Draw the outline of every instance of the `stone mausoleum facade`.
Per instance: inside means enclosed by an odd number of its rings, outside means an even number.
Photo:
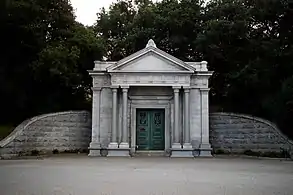
[[[129,156],[141,152],[162,152],[173,157],[177,157],[210,156],[212,151],[209,141],[209,92],[208,79],[214,73],[207,70],[207,62],[185,62],[172,56],[161,50],[157,47],[153,40],[149,40],[145,48],[117,62],[108,62],[96,61],[94,69],[89,72],[93,79],[92,130],[92,139],[89,148],[90,151],[89,156],[99,156],[106,151],[106,155],[111,156]]]

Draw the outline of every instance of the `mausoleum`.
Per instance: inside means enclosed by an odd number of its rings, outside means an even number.
[[[90,151],[89,156],[101,156],[101,151],[106,151],[107,156],[129,156],[141,152],[162,152],[173,157],[177,157],[210,156],[212,151],[209,141],[209,87],[208,79],[214,73],[207,69],[207,62],[185,62],[172,56],[158,48],[153,40],[149,40],[145,48],[117,62],[111,62],[95,61],[95,68],[88,73],[93,77],[92,128],[92,139],[89,148]]]

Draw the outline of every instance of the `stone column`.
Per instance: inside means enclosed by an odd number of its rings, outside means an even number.
[[[189,118],[190,106],[189,97],[190,89],[188,88],[184,88],[184,141],[183,148],[189,149],[192,148],[190,140],[190,116]]]
[[[123,101],[122,106],[122,141],[119,146],[119,148],[129,148],[128,135],[127,123],[128,121],[127,117],[128,113],[128,87],[122,87],[122,91],[123,95],[122,97]]]
[[[211,146],[209,142],[209,88],[204,88],[199,90],[201,90],[201,132],[202,136],[200,148],[200,156],[211,156]]]
[[[174,128],[173,139],[172,148],[181,148],[180,139],[179,122],[179,111],[180,113],[179,106],[179,91],[180,87],[173,87],[174,91]]]
[[[90,151],[89,156],[100,156],[100,150],[101,146],[100,141],[100,102],[101,88],[99,87],[93,87],[92,89],[93,93],[92,100],[92,139],[90,145]]]
[[[190,92],[190,109],[190,116],[189,114],[190,120],[190,134],[191,142],[193,147],[198,149],[200,147],[201,141],[201,94],[200,89],[199,89],[195,86],[196,87],[191,87]]]
[[[109,145],[109,148],[118,148],[117,137],[117,89],[116,87],[112,87],[112,95],[113,93],[112,98],[112,132],[111,141]]]

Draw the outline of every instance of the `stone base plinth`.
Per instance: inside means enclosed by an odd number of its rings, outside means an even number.
[[[116,142],[111,142],[108,146],[108,148],[115,149],[119,148],[118,147],[118,143]]]
[[[129,149],[129,143],[123,142],[121,144],[120,142],[119,148],[128,149]]]
[[[130,157],[130,148],[108,148],[108,155],[106,156],[111,157]]]
[[[89,151],[89,152],[88,156],[92,157],[101,156],[101,147],[100,143],[95,142],[91,142],[89,148],[88,147]]]
[[[180,157],[183,158],[191,158],[195,157],[193,155],[193,150],[192,148],[190,149],[172,149],[171,154],[170,158],[171,157],[180,158]]]
[[[171,150],[172,150],[175,149],[173,150],[182,149],[182,147],[180,143],[173,143],[172,146]]]
[[[183,149],[186,149],[191,150],[192,148],[192,147],[191,143],[184,143],[183,145]]]
[[[200,157],[213,157],[211,153],[212,151],[213,150],[200,149],[199,156]]]
[[[202,157],[212,157],[212,153],[211,155],[212,150],[211,145],[208,143],[204,144],[201,144],[199,150],[199,156]]]
[[[101,150],[99,149],[90,149],[88,156],[91,157],[97,157],[101,156]]]

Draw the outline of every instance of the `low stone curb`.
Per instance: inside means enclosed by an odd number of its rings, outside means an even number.
[[[0,160],[43,160],[46,158],[52,158],[57,157],[55,158],[62,157],[85,157],[90,159],[95,157],[88,157],[87,154],[83,153],[79,153],[81,154],[52,154],[48,155],[30,156],[26,156],[8,155],[0,156]],[[260,157],[255,156],[239,155],[213,155],[213,157],[196,157],[193,159],[204,159],[202,158],[211,159],[211,158],[218,159],[240,159],[238,158],[245,159],[266,160],[271,160],[288,161],[292,161],[293,159],[289,158],[280,158]],[[151,157],[141,156],[136,156],[131,158],[142,158],[147,157],[145,158],[149,158]],[[159,158],[169,158],[171,157],[159,156],[154,156],[152,157]],[[112,157],[101,157],[104,158],[114,158]],[[122,157],[120,158],[124,158],[126,157]]]
[[[0,160],[42,160],[46,158],[47,157],[49,156],[2,156],[1,155]]]
[[[242,155],[214,155],[215,158],[237,158],[252,159],[267,160],[289,160],[289,161],[291,160],[292,162],[293,159],[289,158],[279,158],[263,157],[254,156]]]

